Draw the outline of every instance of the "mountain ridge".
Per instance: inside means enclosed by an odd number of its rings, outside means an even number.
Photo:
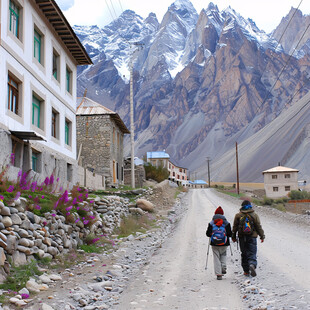
[[[136,152],[137,156],[143,156],[146,151],[166,149],[173,158],[176,163],[193,170],[203,168],[205,159],[199,155],[199,150],[214,158],[218,159],[234,146],[233,141],[237,138],[242,142],[271,122],[285,109],[293,105],[309,91],[310,85],[306,83],[309,75],[310,55],[308,47],[309,33],[297,53],[292,58],[287,52],[294,48],[289,35],[283,37],[283,47],[277,40],[289,17],[283,18],[280,25],[274,31],[275,36],[266,34],[257,27],[254,21],[245,19],[231,8],[221,11],[212,3],[198,15],[188,0],[178,0],[169,7],[160,24],[153,12],[144,20],[132,11],[128,12],[106,30],[95,29],[92,41],[79,28],[77,33],[87,50],[91,52],[94,64],[93,68],[82,68],[78,77],[78,94],[83,94],[85,86],[92,99],[117,111],[127,124],[129,123],[129,91],[127,66],[133,51],[128,42],[145,43],[144,48],[135,54],[134,69],[135,135]],[[294,23],[298,25],[308,17],[300,13],[293,18],[302,19]],[[135,32],[126,31],[127,37],[125,41],[122,37],[122,29],[136,29]],[[108,29],[112,33],[104,40],[97,33],[107,34]],[[292,27],[292,32],[297,36],[303,33]],[[116,31],[114,26],[121,22],[122,27]],[[286,69],[279,78],[279,73],[285,65]],[[129,142],[125,148],[129,153]]]

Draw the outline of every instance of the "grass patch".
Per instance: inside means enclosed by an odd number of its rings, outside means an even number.
[[[98,245],[92,244],[88,244],[90,245],[84,244],[80,246],[80,249],[84,250],[87,253],[99,253],[103,252],[103,248],[101,247],[96,246]]]
[[[9,276],[7,278],[3,284],[0,284],[0,289],[8,290],[16,292],[25,287],[28,280],[32,277],[36,275],[40,275],[43,273],[38,270],[37,261],[33,260],[28,264],[16,267],[14,266],[11,267]]]
[[[217,191],[218,191],[227,195],[238,198],[244,197],[245,194],[240,192],[238,193],[240,194],[237,193],[235,188],[231,187],[230,188],[226,188],[222,186],[218,186],[217,188],[216,186]]]
[[[122,218],[120,225],[120,227],[116,228],[114,232],[118,235],[119,238],[128,237],[129,235],[137,233],[137,232],[146,233],[147,230],[154,227],[156,224],[156,220],[155,216],[147,214],[143,214],[145,215],[131,215],[127,217]]]

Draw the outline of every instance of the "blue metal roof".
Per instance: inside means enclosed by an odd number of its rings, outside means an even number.
[[[191,183],[193,184],[202,185],[202,184],[206,184],[208,183],[203,180],[193,180],[195,181]]]
[[[168,159],[170,158],[169,154],[165,153],[167,152],[161,151],[158,151],[154,152],[147,152],[147,159],[150,159],[155,158],[153,159],[160,158],[168,158]]]

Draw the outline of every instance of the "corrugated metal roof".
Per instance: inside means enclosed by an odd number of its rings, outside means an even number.
[[[270,169],[266,170],[262,172],[263,174],[266,173],[284,172],[299,172],[299,170],[286,167],[282,166],[278,166],[274,167]]]
[[[77,99],[78,105],[76,113],[77,116],[104,115],[110,115],[110,116],[116,123],[122,131],[124,133],[125,133],[129,134],[130,132],[120,117],[117,113],[90,99],[86,97],[78,97]]]
[[[147,159],[151,159],[164,158],[168,158],[168,159],[170,158],[169,154],[165,153],[167,152],[161,151],[157,151],[153,152],[147,152]]]

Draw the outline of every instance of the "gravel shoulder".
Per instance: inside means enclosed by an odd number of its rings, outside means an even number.
[[[120,244],[117,250],[109,254],[91,254],[84,262],[64,271],[62,283],[52,285],[48,291],[38,294],[33,303],[24,309],[41,310],[43,304],[51,306],[45,309],[83,309],[87,310],[106,309],[116,310],[163,309],[227,309],[231,310],[254,309],[259,310],[268,309],[310,309],[310,269],[309,265],[310,249],[309,245],[310,229],[310,220],[307,216],[284,213],[274,209],[263,207],[256,207],[266,234],[266,241],[258,246],[258,276],[254,278],[245,278],[242,273],[240,262],[240,254],[235,243],[231,245],[233,256],[228,248],[228,273],[224,280],[218,281],[214,277],[212,251],[210,250],[208,269],[204,271],[208,241],[205,235],[205,230],[217,206],[221,205],[228,220],[232,222],[235,214],[240,207],[241,201],[211,189],[192,190],[187,194],[181,194],[172,207],[168,204],[160,210],[163,216],[158,228],[151,231],[144,235],[138,235]],[[158,194],[162,198],[152,197],[162,204],[163,194]],[[103,278],[102,282],[97,281],[98,276]]]

